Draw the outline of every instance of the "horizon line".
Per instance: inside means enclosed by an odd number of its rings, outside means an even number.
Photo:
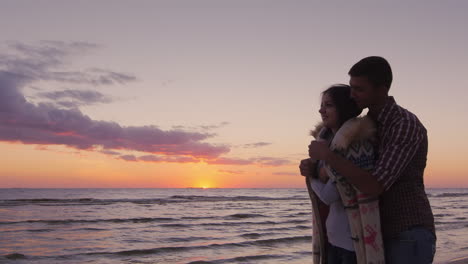
[[[148,187],[0,187],[0,189],[203,189],[243,189],[306,189],[306,186],[302,187],[204,187]],[[468,186],[463,186],[461,187],[428,187],[425,189],[468,189]]]

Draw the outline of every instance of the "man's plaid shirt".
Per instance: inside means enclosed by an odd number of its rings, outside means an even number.
[[[427,131],[415,115],[396,104],[391,96],[377,118],[378,141],[376,165],[372,173],[385,188],[380,198],[380,208],[383,236],[387,238],[396,236],[397,234],[415,226],[424,226],[435,234],[434,220],[431,208],[424,187],[423,175],[426,164],[428,144]]]

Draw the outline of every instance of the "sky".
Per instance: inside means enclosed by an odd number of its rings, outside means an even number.
[[[312,139],[308,132],[321,120],[318,112],[321,92],[334,83],[349,83],[348,69],[363,57],[376,55],[385,57],[393,67],[394,79],[390,93],[400,105],[417,115],[428,131],[429,151],[424,184],[429,188],[468,187],[468,144],[464,137],[468,134],[467,102],[468,36],[466,32],[468,1],[348,1],[252,0],[82,1],[0,1],[0,162],[0,188],[183,188],[187,187],[250,188],[304,188],[304,178],[299,175],[298,166],[300,160],[308,157],[307,146]]]

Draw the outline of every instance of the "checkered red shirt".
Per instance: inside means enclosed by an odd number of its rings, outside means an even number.
[[[382,229],[384,237],[392,237],[414,226],[422,226],[427,228],[435,234],[434,220],[431,208],[424,187],[423,175],[426,165],[428,144],[427,137],[427,131],[415,115],[395,103],[394,97],[390,97],[377,118],[378,138],[377,159],[373,174],[383,186],[385,190],[381,195],[380,202]]]

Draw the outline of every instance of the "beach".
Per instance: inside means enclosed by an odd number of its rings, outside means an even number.
[[[184,189],[1,189],[0,197],[0,262],[7,263],[190,263],[264,263],[268,264],[287,263],[311,263],[311,207],[306,189],[206,189],[188,188]],[[453,264],[468,263],[468,221],[466,216],[468,189],[427,189],[435,217],[437,237],[437,249],[434,263],[449,263]]]

